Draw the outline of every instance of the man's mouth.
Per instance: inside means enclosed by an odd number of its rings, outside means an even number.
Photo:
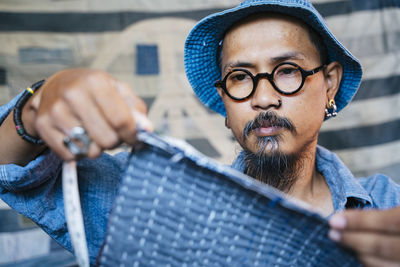
[[[262,121],[257,121],[254,126],[254,131],[255,135],[260,137],[267,136],[273,136],[278,135],[285,129],[279,121],[273,120],[266,120]]]
[[[255,128],[254,131],[255,135],[258,136],[262,137],[263,136],[272,136],[280,134],[284,129],[284,128],[280,126],[268,125],[262,125],[262,126]]]
[[[254,134],[258,137],[280,136],[284,130],[288,130],[294,134],[296,134],[296,129],[293,124],[288,118],[280,117],[273,111],[267,111],[261,113],[253,120],[248,122],[245,126],[243,130],[243,139],[247,139],[250,133],[254,131]]]

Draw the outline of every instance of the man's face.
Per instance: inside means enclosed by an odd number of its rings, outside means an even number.
[[[272,152],[283,154],[292,154],[300,152],[308,147],[312,148],[316,144],[318,132],[324,120],[324,112],[327,101],[326,81],[322,70],[306,79],[302,89],[294,95],[283,95],[275,91],[268,79],[260,79],[255,92],[249,99],[241,101],[235,101],[219,88],[219,92],[226,108],[229,126],[242,147],[251,152],[256,153],[261,149],[258,141],[264,137],[271,137],[271,140],[279,135],[277,146],[269,142],[263,152],[268,155]],[[248,69],[253,75],[266,72],[271,73],[276,65],[283,62],[292,62],[309,71],[321,65],[319,54],[316,48],[311,42],[308,32],[304,25],[295,20],[282,16],[274,15],[265,17],[255,17],[240,24],[230,30],[226,35],[223,42],[223,51],[221,64],[223,77],[230,71],[236,68]],[[243,137],[243,131],[247,123],[253,120],[261,113],[267,111],[275,112],[278,117],[285,118],[291,121],[295,129],[291,131],[284,127],[277,127],[266,124],[259,126],[250,132],[247,138]]]

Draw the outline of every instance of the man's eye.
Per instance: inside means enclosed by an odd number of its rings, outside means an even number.
[[[233,74],[230,76],[230,80],[238,82],[236,81],[244,81],[248,79],[249,79],[249,75],[245,73],[240,73],[236,74]]]
[[[246,77],[246,75],[244,74],[238,74],[240,75],[236,75],[235,74],[234,79],[240,80],[244,80]]]
[[[300,71],[296,68],[290,68],[286,67],[286,68],[279,69],[277,72],[277,75],[282,76],[290,76],[295,75]]]

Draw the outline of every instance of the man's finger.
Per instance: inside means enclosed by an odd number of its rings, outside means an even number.
[[[345,246],[350,248],[356,251],[360,255],[367,255],[377,257],[388,260],[393,260],[400,261],[400,236],[396,235],[384,234],[371,232],[367,232],[343,231],[331,230],[329,234],[330,238],[340,243]]]
[[[136,139],[135,135],[136,129],[133,116],[130,111],[130,109],[122,97],[117,93],[116,82],[115,80],[106,76],[102,76],[101,73],[92,82],[92,87],[89,91],[97,106],[99,112],[119,137],[120,140],[132,144]]]
[[[44,140],[47,145],[63,159],[68,161],[74,159],[74,156],[65,145],[63,142],[64,138],[68,135],[68,131],[72,129],[73,127],[82,125],[81,124],[80,120],[73,115],[64,103],[56,103],[53,107],[53,111],[42,116],[36,121],[38,129],[42,139]],[[99,156],[102,150],[95,142],[91,142],[87,156],[93,158]]]
[[[132,88],[126,83],[120,81],[116,81],[116,85],[119,93],[121,96],[128,104],[129,105],[134,108],[138,111],[144,114],[147,114],[147,109],[146,105],[143,100],[135,95]]]
[[[129,107],[135,119],[135,122],[137,126],[148,131],[152,131],[154,129],[153,125],[147,116],[147,108],[145,102],[140,98],[135,95],[132,89],[128,84],[121,82],[117,81],[117,85],[118,91]]]
[[[104,117],[98,106],[89,95],[83,92],[74,91],[69,93],[68,105],[66,109],[57,116],[53,115],[53,121],[56,126],[67,135],[73,127],[79,126],[83,127],[94,142],[104,149],[110,149],[115,147],[119,142],[119,138],[117,133]],[[71,123],[70,118],[73,116],[78,118],[78,122]],[[57,113],[54,109],[51,114]],[[68,113],[72,113],[72,115],[68,115]]]
[[[74,159],[74,156],[63,143],[63,138],[64,140],[65,135],[53,126],[48,118],[48,117],[43,116],[36,121],[36,126],[41,137],[48,146],[65,161],[69,161]]]
[[[400,233],[400,207],[395,208],[387,210],[348,210],[338,214],[336,214],[330,219],[329,223],[332,228],[341,230],[344,229],[348,230],[367,231],[376,231],[392,233]]]
[[[371,256],[361,256],[363,257],[359,257],[359,259],[364,266],[367,267],[399,267],[400,265],[400,263],[395,261],[389,261],[379,258]]]

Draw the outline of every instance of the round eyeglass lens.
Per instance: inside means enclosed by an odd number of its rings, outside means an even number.
[[[273,80],[275,84],[280,90],[284,92],[289,93],[296,91],[301,85],[303,81],[301,70],[296,66],[294,66],[290,64],[283,64],[278,67],[274,72],[273,76]]]
[[[235,70],[227,76],[226,81],[226,88],[230,95],[234,97],[239,99],[248,97],[252,91],[253,89],[253,80],[251,76],[247,72],[239,70]]]

